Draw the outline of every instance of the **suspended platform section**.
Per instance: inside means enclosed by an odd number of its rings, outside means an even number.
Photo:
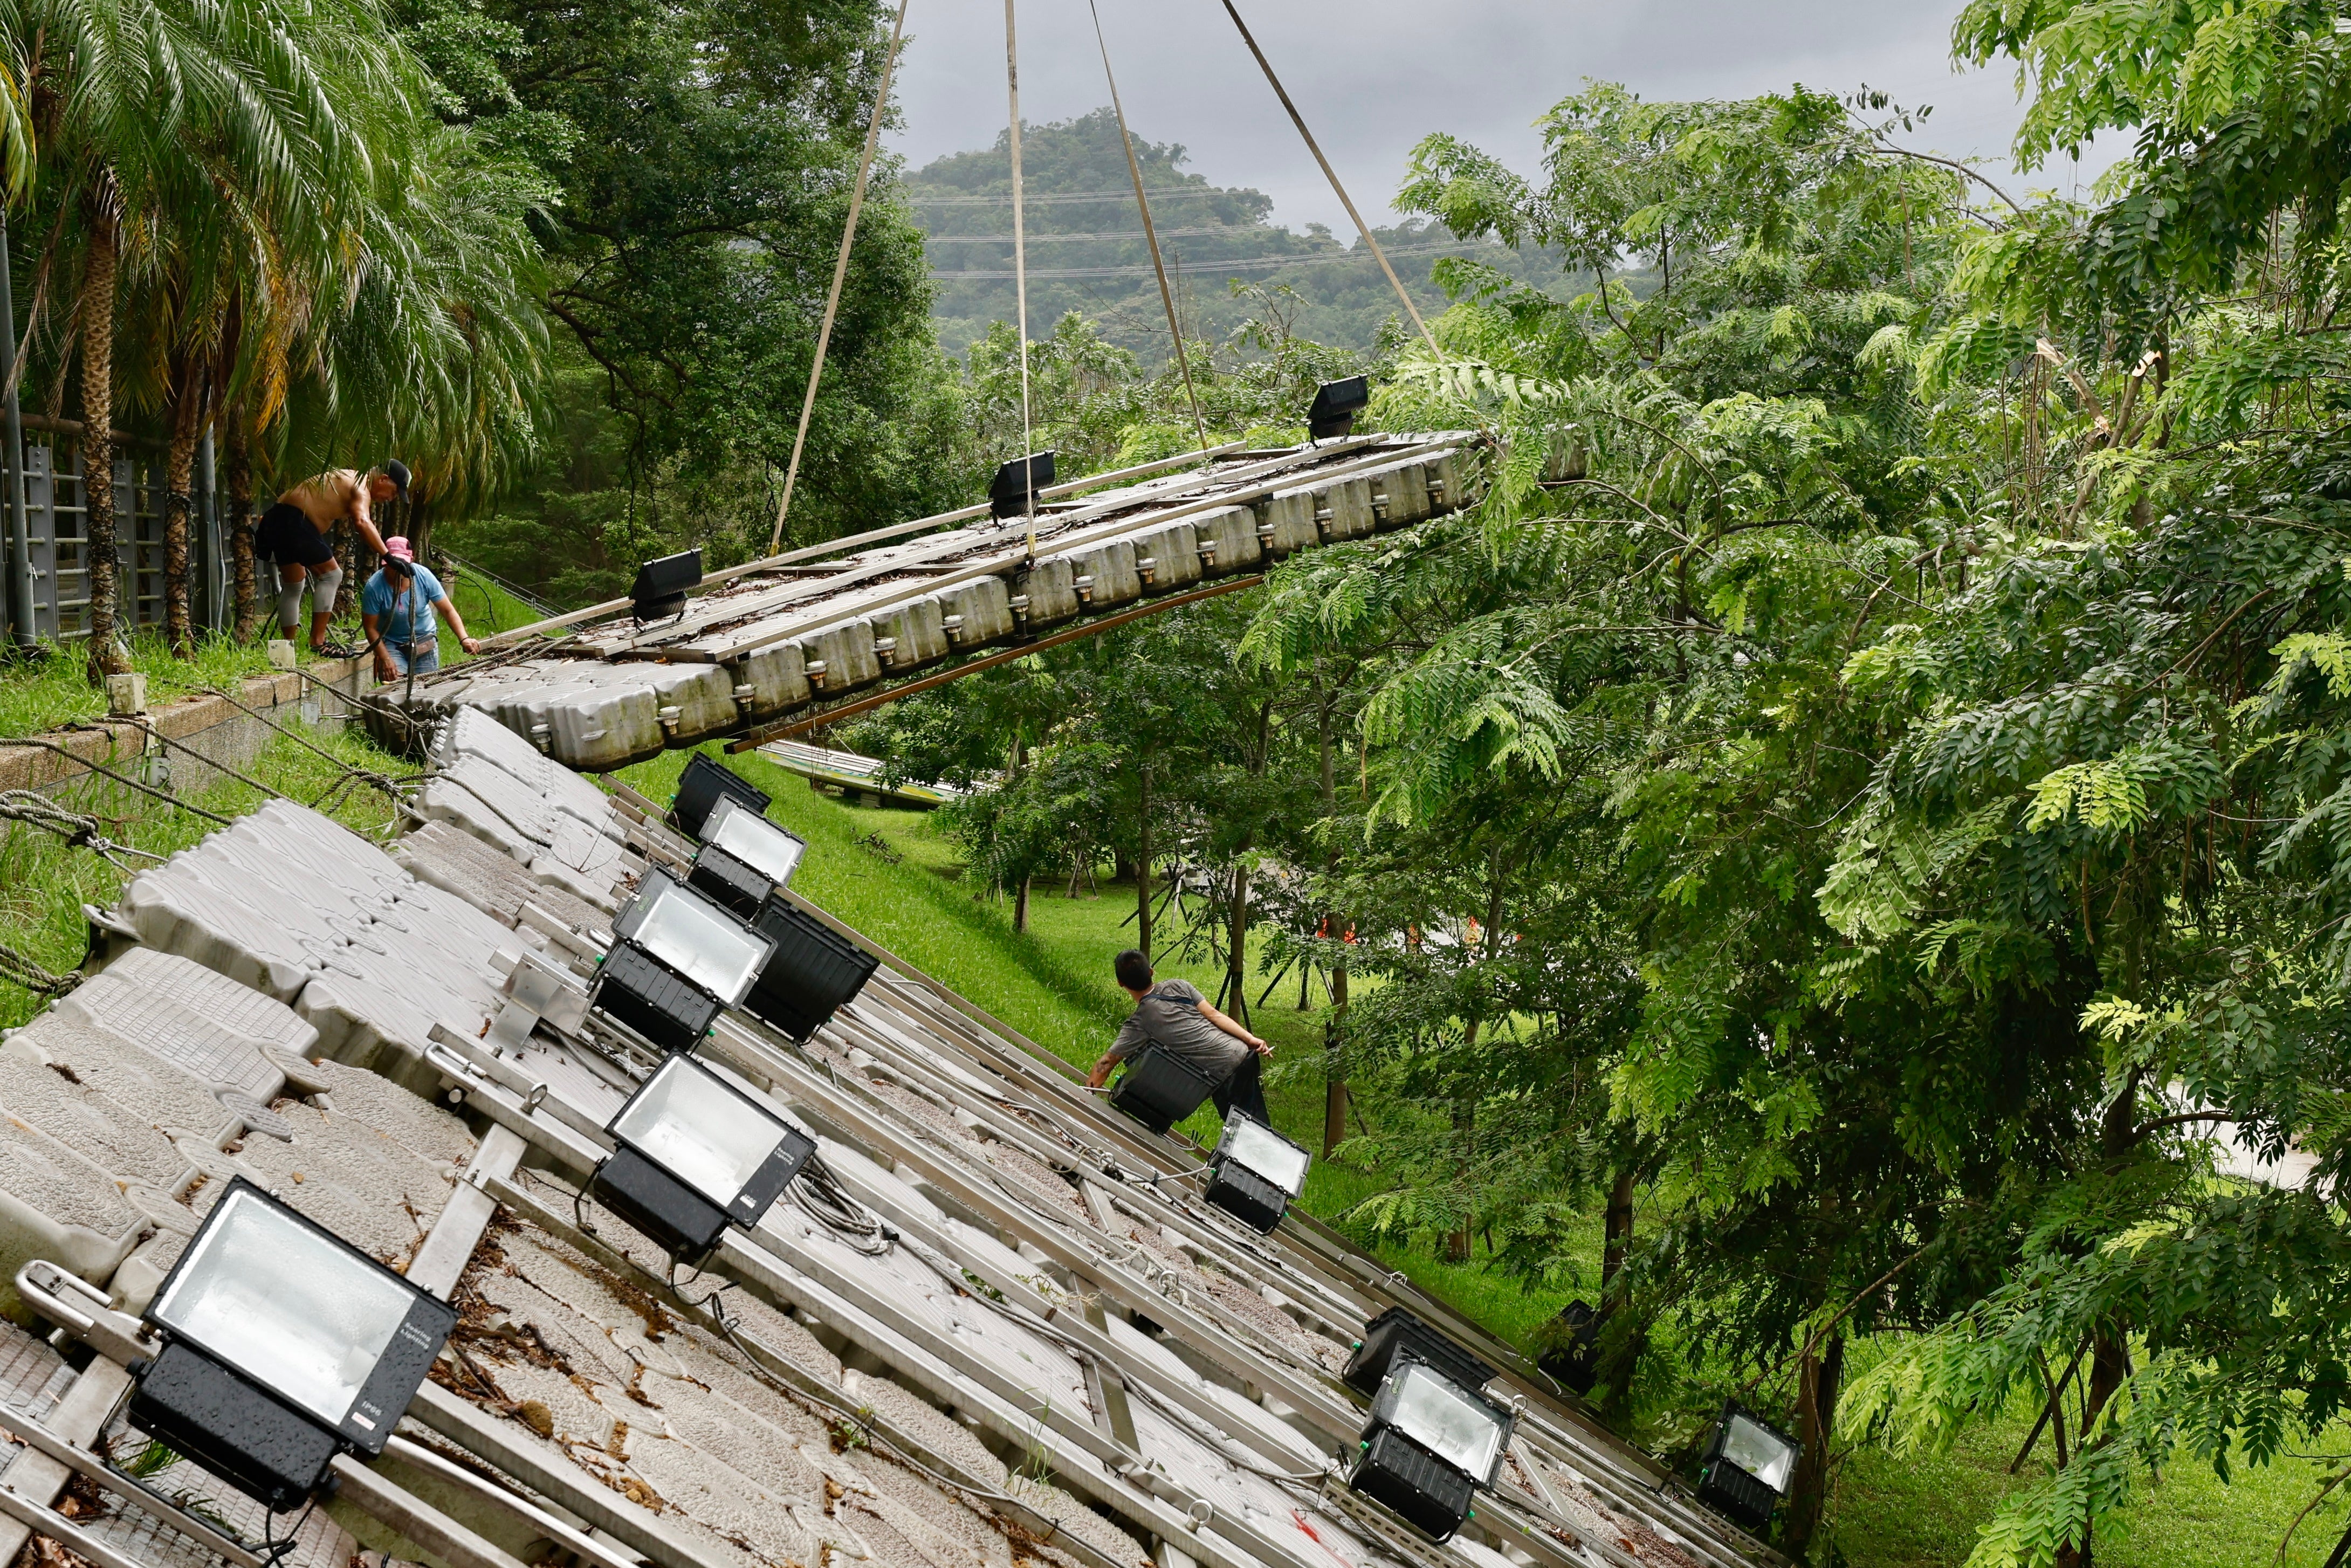
[[[1134,609],[1148,601],[1257,573],[1303,550],[1409,528],[1459,509],[1476,497],[1486,437],[1471,433],[1355,436],[1302,447],[1225,453],[1197,466],[1040,507],[1032,546],[1026,518],[967,521],[969,511],[936,520],[965,525],[909,538],[922,524],[902,526],[891,542],[823,559],[783,558],[734,576],[690,601],[680,616],[647,625],[624,614],[579,626],[563,643],[528,657],[459,666],[383,694],[426,723],[463,706],[486,711],[557,761],[581,770],[608,771],[673,747],[739,734],[861,692],[872,692],[990,645],[1018,645],[1047,630]]]

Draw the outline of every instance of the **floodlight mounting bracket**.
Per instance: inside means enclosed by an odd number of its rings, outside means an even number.
[[[28,1306],[109,1359],[123,1365],[156,1355],[162,1346],[147,1339],[146,1325],[140,1319],[115,1310],[109,1296],[63,1268],[44,1259],[27,1261],[16,1275],[16,1287]]]
[[[1370,1533],[1416,1568],[1458,1568],[1455,1561],[1383,1504],[1352,1490],[1339,1475],[1325,1475],[1320,1492],[1320,1504]]]
[[[487,1080],[515,1096],[524,1115],[543,1112],[606,1154],[612,1150],[612,1141],[601,1124],[570,1105],[561,1095],[551,1092],[549,1084],[530,1075],[516,1061],[484,1050],[480,1044],[436,1021],[428,1035],[430,1044],[449,1053],[475,1078]]]

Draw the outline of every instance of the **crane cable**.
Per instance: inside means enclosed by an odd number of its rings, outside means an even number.
[[[900,0],[859,165],[812,364],[768,553],[772,556],[779,551],[782,531],[792,496],[841,297],[858,222],[890,97],[890,88],[910,0]]]
[[[1342,183],[1338,174],[1316,141],[1301,113],[1231,0],[1222,0],[1225,8],[1319,165],[1433,354],[1442,362],[1446,356],[1396,275],[1386,256]]]
[[[1155,228],[1143,180],[1111,64],[1095,0],[1088,2],[1140,214],[1170,331],[1174,355],[1182,372],[1187,401],[1195,422],[1197,444],[1204,451],[1209,446],[1173,300],[1168,277]]]
[[[1029,337],[1026,289],[1024,194],[1015,13],[1015,0],[1006,0],[1005,6],[1009,117],[1008,147],[1013,215],[1016,287],[1018,303],[1023,435],[1021,480],[1027,530],[1027,557],[1032,566],[1036,556],[1035,473],[1030,401]]]

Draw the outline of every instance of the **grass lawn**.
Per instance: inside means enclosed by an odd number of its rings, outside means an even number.
[[[1039,883],[1031,891],[1029,932],[1015,935],[1008,901],[977,900],[960,880],[956,851],[924,812],[850,807],[753,754],[725,760],[776,797],[772,815],[810,841],[795,886],[818,904],[1075,1064],[1091,1063],[1132,1007],[1111,976],[1110,956],[1134,940],[1132,884],[1102,884],[1097,896],[1065,897],[1061,885]],[[1854,1568],[1957,1568],[1968,1559],[1978,1526],[2006,1495],[2048,1474],[2041,1453],[2014,1479],[2006,1474],[2033,1414],[2021,1411],[1943,1454],[1899,1460],[1871,1448],[1847,1454],[1838,1472],[1830,1531],[1814,1561]],[[2292,1458],[2223,1486],[2209,1469],[2181,1465],[2143,1492],[2126,1530],[2096,1543],[2100,1568],[2251,1568],[2273,1562],[2280,1538],[2314,1491],[2318,1468]],[[1293,977],[1254,1016],[1255,1028],[1276,1044],[1268,1099],[1282,1131],[1320,1151],[1322,1112],[1322,1007],[1299,1011]],[[1374,1246],[1382,1260],[1507,1340],[1520,1343],[1565,1301],[1468,1263],[1449,1266],[1425,1250]],[[1379,1173],[1318,1160],[1308,1180],[1304,1206],[1329,1220],[1384,1185]],[[2313,1517],[2283,1560],[2284,1568],[2320,1568],[2346,1521],[2337,1506]],[[623,775],[652,799],[667,800],[686,755],[674,752]],[[1213,997],[1219,977],[1204,967],[1163,962],[1160,972],[1189,977]],[[1185,1129],[1212,1143],[1216,1113],[1205,1107]],[[1595,1271],[1600,1230],[1595,1216],[1587,1242]],[[1262,975],[1251,982],[1251,1004],[1266,983]]]
[[[74,721],[103,716],[107,710],[105,692],[88,682],[79,644],[37,658],[14,658],[0,667],[0,737],[21,737],[59,728]],[[146,674],[151,706],[220,685],[235,689],[235,683],[270,673],[265,642],[239,645],[229,634],[204,634],[193,660],[175,660],[168,653],[160,630],[141,630],[130,640],[133,668]],[[298,655],[307,662],[311,657],[305,649]]]
[[[153,862],[128,855],[129,872],[40,828],[0,822],[0,942],[56,974],[72,970],[84,957],[88,933],[80,904],[111,907],[132,873]],[[94,779],[75,789],[62,803],[99,819],[101,833],[110,840],[162,856],[193,845],[215,830],[218,824],[105,780]],[[316,801],[346,779],[335,765],[286,737],[273,737],[247,774],[258,781],[304,804]],[[362,783],[349,782],[326,802],[329,813],[363,834],[380,836],[392,822],[391,802],[383,793]],[[360,768],[398,776],[414,766],[387,755],[355,727],[338,735],[314,734],[310,737],[322,749]],[[259,806],[267,797],[244,784],[226,779],[189,801],[211,812],[233,819]],[[0,1029],[25,1023],[40,1009],[40,1000],[23,989],[0,981]],[[108,765],[131,778],[141,778],[136,760]]]

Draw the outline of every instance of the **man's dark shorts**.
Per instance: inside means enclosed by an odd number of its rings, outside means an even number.
[[[331,546],[299,507],[282,502],[272,505],[262,516],[255,528],[255,549],[257,558],[314,569],[332,559]]]

